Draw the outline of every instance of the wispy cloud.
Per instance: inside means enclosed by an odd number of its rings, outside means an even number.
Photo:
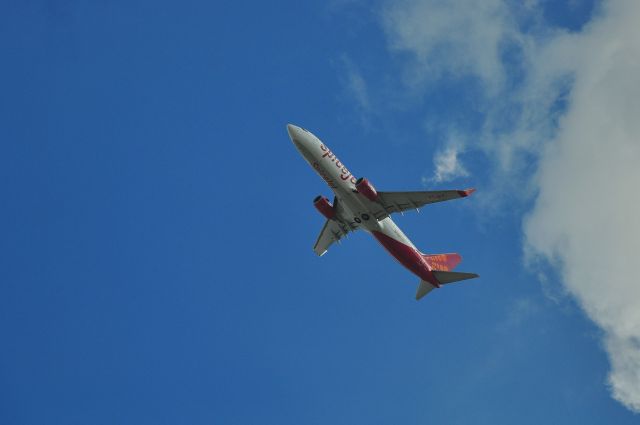
[[[493,163],[494,193],[505,193],[503,185],[527,183],[537,197],[524,223],[525,248],[529,254],[558,267],[568,292],[574,296],[589,316],[603,331],[603,343],[611,363],[609,382],[613,397],[632,410],[640,412],[640,286],[637,282],[635,258],[640,249],[640,203],[635,195],[640,176],[640,34],[636,29],[640,16],[640,3],[636,0],[610,0],[603,3],[591,22],[578,32],[566,31],[546,25],[536,1],[522,3],[499,0],[408,0],[388,3],[381,16],[391,51],[403,64],[405,85],[408,90],[427,92],[444,79],[474,78],[481,86],[483,121],[476,143],[463,145],[465,150],[484,154]],[[436,171],[433,178],[445,180],[464,173],[456,147],[446,144],[435,156]],[[464,128],[452,128],[452,135],[464,133]]]
[[[461,152],[459,147],[455,145],[449,145],[435,154],[434,159],[434,165],[435,169],[433,177],[428,180],[437,183],[445,182],[453,180],[457,178],[469,176],[469,174],[460,160],[459,156]]]
[[[346,54],[341,57],[341,62],[343,70],[343,84],[349,96],[349,98],[355,102],[356,108],[360,114],[363,124],[366,124],[368,120],[368,115],[371,109],[369,91],[365,80],[358,68],[354,63]]]
[[[436,1],[415,1],[390,2],[381,15],[392,51],[410,52],[412,64],[406,71],[407,82],[415,88],[421,85],[428,84],[442,77],[458,76],[471,73],[479,76],[491,89],[497,89],[503,79],[504,73],[500,58],[500,46],[514,31],[510,24],[509,10],[501,0],[490,0],[472,1],[468,0]]]
[[[539,312],[539,306],[532,300],[528,298],[519,298],[512,301],[506,305],[506,316],[497,326],[497,331],[506,332],[515,330],[525,322],[529,320]]]

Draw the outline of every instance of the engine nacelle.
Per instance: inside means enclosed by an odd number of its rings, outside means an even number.
[[[328,219],[332,219],[335,218],[336,214],[334,207],[331,203],[325,196],[319,195],[312,201],[315,207],[322,215]]]
[[[370,182],[364,177],[360,177],[356,182],[355,187],[356,185],[356,190],[368,199],[374,203],[378,198],[378,193]]]

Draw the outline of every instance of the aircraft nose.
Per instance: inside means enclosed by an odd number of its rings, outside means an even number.
[[[291,139],[294,140],[298,131],[299,131],[299,127],[296,126],[292,124],[287,124],[287,131]]]
[[[287,130],[289,135],[292,142],[299,151],[304,155],[308,154],[314,144],[312,139],[306,130],[302,129],[302,128],[292,124],[287,124]]]
[[[292,124],[287,124],[287,130],[291,140],[297,148],[301,148],[307,144],[305,135],[303,131],[300,127]]]

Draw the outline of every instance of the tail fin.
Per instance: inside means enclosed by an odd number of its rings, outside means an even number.
[[[422,254],[423,257],[430,266],[432,270],[445,271],[452,271],[458,264],[462,259],[460,255],[456,253],[448,253],[446,254]]]

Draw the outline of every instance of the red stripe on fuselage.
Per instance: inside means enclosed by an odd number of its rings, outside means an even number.
[[[397,259],[403,266],[422,279],[429,282],[436,287],[440,287],[440,285],[432,274],[429,266],[420,253],[415,249],[379,231],[372,231],[373,235],[393,257]]]

